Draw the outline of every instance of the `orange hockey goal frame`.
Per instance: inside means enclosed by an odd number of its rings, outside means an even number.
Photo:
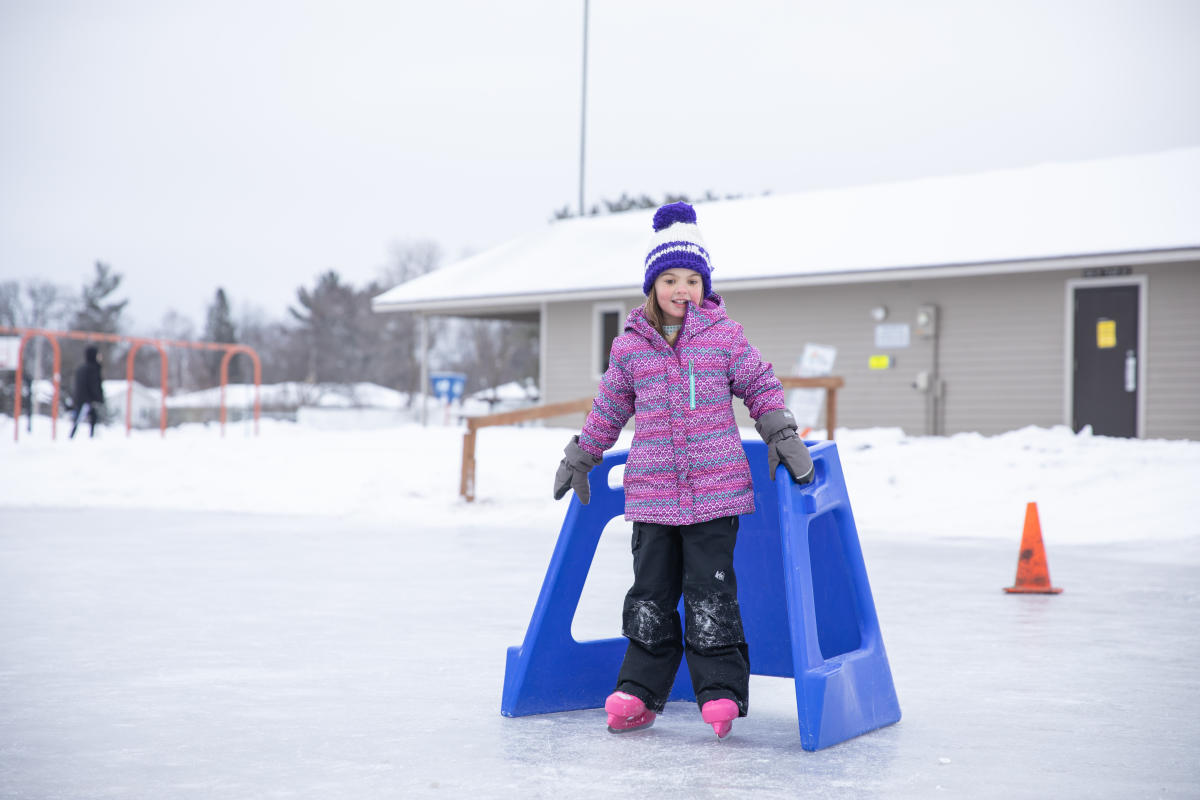
[[[137,352],[144,346],[151,346],[158,350],[161,360],[161,382],[160,435],[165,436],[167,418],[166,403],[168,384],[168,348],[182,348],[224,352],[220,367],[220,420],[222,437],[224,433],[227,413],[225,395],[228,379],[228,365],[235,354],[243,353],[251,358],[254,369],[254,432],[258,436],[260,419],[261,361],[255,350],[247,345],[148,338],[84,331],[60,331],[35,328],[0,326],[0,334],[20,336],[16,368],[16,387],[14,405],[14,442],[19,439],[20,415],[22,407],[21,383],[24,351],[28,340],[40,336],[49,339],[53,353],[53,368],[52,375],[54,390],[51,411],[51,423],[52,439],[56,439],[57,420],[61,388],[61,350],[59,339],[112,342],[129,344],[130,348],[126,356],[126,371],[127,391],[125,414],[126,435],[130,435],[132,427],[132,398],[134,365]]]

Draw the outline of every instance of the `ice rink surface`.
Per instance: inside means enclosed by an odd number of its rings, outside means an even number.
[[[1008,541],[861,535],[864,553],[902,710],[902,722],[814,754],[801,750],[791,680],[755,677],[749,717],[737,721],[730,739],[717,741],[692,704],[673,703],[651,730],[623,736],[608,734],[601,710],[508,719],[498,713],[507,646],[521,643],[558,529],[446,516],[441,525],[349,517],[158,510],[0,507],[0,798],[503,798],[960,797],[1200,797],[1200,537],[1122,544],[1047,544],[1051,576],[1060,596],[1007,596],[1000,590],[1013,582],[1020,531]],[[605,533],[575,622],[578,639],[618,635],[621,598],[629,578],[627,527],[616,521]]]

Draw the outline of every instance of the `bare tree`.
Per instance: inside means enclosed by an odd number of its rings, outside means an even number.
[[[237,325],[241,342],[255,350],[260,357],[262,369],[262,379],[264,383],[274,383],[286,381],[301,381],[305,379],[309,366],[308,350],[305,344],[306,337],[281,321],[270,319],[261,308],[243,306]]]
[[[73,310],[74,299],[67,288],[47,281],[34,279],[26,282],[23,289],[19,281],[7,281],[0,283],[0,324],[16,327],[51,329],[63,327]],[[37,336],[30,341],[31,349],[25,352],[25,367],[34,385],[52,372],[52,354],[45,337]],[[30,414],[40,413],[36,391],[31,397]]]
[[[406,282],[437,269],[442,265],[444,254],[439,244],[433,240],[423,239],[398,240],[391,245],[388,262],[379,274],[379,282],[385,290]]]
[[[455,356],[451,358],[451,365],[468,376],[468,391],[494,389],[506,383],[535,378],[538,372],[537,351],[537,328],[536,324],[494,320],[468,320],[457,326],[459,338]]]
[[[58,328],[63,326],[74,310],[75,299],[66,287],[43,280],[28,280],[23,287],[19,280],[0,281],[0,324],[17,327]]]
[[[29,326],[39,328],[55,328],[60,327],[72,311],[70,293],[62,287],[47,281],[34,280],[26,284],[29,313]],[[47,350],[45,338],[40,336],[33,340],[33,362],[34,370],[33,379],[36,385],[52,368],[51,354]],[[31,407],[33,415],[39,413],[37,393],[35,392],[32,399]]]
[[[419,316],[410,312],[390,312],[375,315],[375,324],[384,355],[376,365],[373,379],[381,384],[407,393],[411,401],[420,389]],[[438,269],[442,265],[443,255],[441,247],[433,240],[408,240],[393,243],[389,263],[381,270],[378,281],[367,289],[372,296]],[[440,325],[431,320],[427,326],[429,336],[428,347],[432,348],[442,329]]]
[[[168,387],[171,392],[191,391],[201,388],[205,385],[206,365],[201,357],[201,352],[188,348],[177,347],[168,349]],[[195,323],[188,317],[173,309],[166,312],[153,334],[156,338],[181,341],[194,341],[198,338]],[[161,380],[161,368],[156,362],[150,366],[155,371],[152,379],[147,375],[144,379],[141,370],[141,353],[139,353],[139,364],[134,367],[139,381],[145,382],[149,385],[155,385]]]
[[[18,320],[20,313],[20,283],[15,280],[0,281],[0,325],[15,327],[19,325]]]

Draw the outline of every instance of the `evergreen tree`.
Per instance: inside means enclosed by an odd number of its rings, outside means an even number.
[[[119,333],[121,328],[121,315],[128,303],[128,299],[119,301],[111,300],[110,296],[118,289],[123,278],[122,274],[112,271],[110,266],[98,260],[95,264],[95,273],[90,283],[83,286],[80,298],[80,305],[71,322],[72,329],[82,331],[90,331],[114,334]]]
[[[218,288],[212,302],[207,308],[204,339],[210,342],[233,344],[238,342],[229,301],[224,288]],[[220,381],[220,365],[225,353],[221,351],[206,351],[204,360],[208,367],[210,385],[217,385]],[[229,363],[228,379],[230,383],[242,382],[243,369],[241,361],[245,360],[236,356]]]
[[[634,197],[623,192],[617,200],[602,199],[600,204],[596,204],[584,212],[588,216],[594,216],[604,213],[620,213],[634,209],[652,209],[664,204],[679,202],[686,202],[694,205],[699,203],[720,200],[733,200],[742,198],[746,195],[733,193],[719,196],[711,190],[706,190],[704,196],[691,198],[685,193],[666,193],[660,202],[645,194]],[[552,212],[552,221],[575,218],[578,214],[571,205],[566,205]],[[770,191],[765,191],[762,196],[770,195]]]
[[[123,276],[103,262],[97,261],[94,266],[94,274],[90,282],[83,286],[76,311],[71,319],[70,326],[71,330],[115,334],[122,332],[121,316],[128,303],[128,299],[117,301],[111,297],[120,286]],[[115,355],[126,350],[125,346],[114,343],[95,341],[105,368],[104,377],[110,379],[117,376],[115,360]],[[78,341],[63,342],[63,376],[72,375],[76,365],[83,362],[83,354],[86,344]]]
[[[306,378],[311,383],[365,381],[375,348],[374,321],[371,315],[369,291],[357,291],[350,284],[344,283],[337,271],[329,270],[318,277],[316,286],[312,290],[302,287],[296,292],[299,308],[290,307],[289,312],[300,325],[299,330],[308,348],[308,367]]]

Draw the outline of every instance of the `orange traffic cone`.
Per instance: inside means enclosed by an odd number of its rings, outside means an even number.
[[[1041,532],[1036,503],[1030,502],[1027,506],[1020,552],[1016,576],[1015,585],[1004,589],[1008,593],[1033,593],[1056,594],[1061,593],[1063,589],[1052,587],[1051,585]]]

